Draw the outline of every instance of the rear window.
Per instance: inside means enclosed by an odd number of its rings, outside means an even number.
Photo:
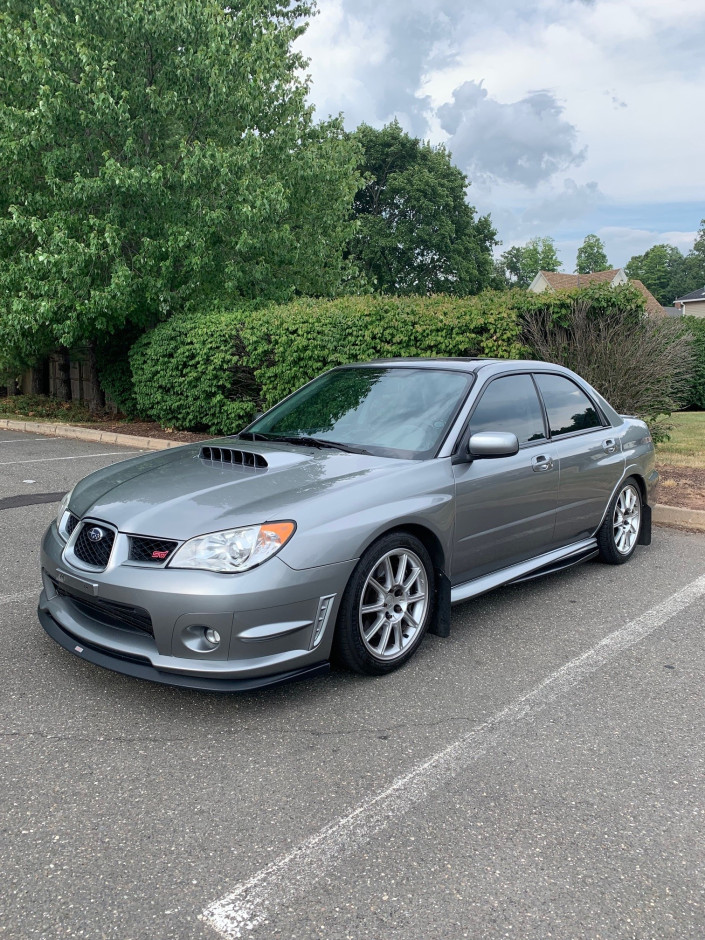
[[[603,426],[601,419],[591,400],[573,381],[565,377],[551,374],[536,374],[536,380],[546,407],[551,435],[553,437]]]

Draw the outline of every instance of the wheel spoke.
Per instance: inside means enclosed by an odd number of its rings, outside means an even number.
[[[385,556],[384,563],[385,574],[387,579],[386,590],[389,591],[393,587],[394,583],[394,577],[391,562],[390,556]]]
[[[372,638],[379,630],[381,626],[387,622],[384,614],[380,614],[376,619],[371,627],[365,630],[364,633],[365,639],[369,642]]]
[[[411,572],[406,580],[402,585],[403,589],[407,592],[411,588],[418,578],[420,573],[420,568],[416,567],[413,567]]]
[[[382,638],[378,647],[378,651],[382,654],[384,654],[386,650],[388,644],[389,638],[393,625],[392,621],[387,621],[386,626],[382,635]]]
[[[394,584],[399,585],[403,585],[406,569],[408,562],[408,556],[405,552],[400,557]]]
[[[373,604],[362,605],[360,609],[362,614],[368,614],[378,612],[384,610],[384,604],[383,600]]]
[[[384,598],[387,592],[383,586],[374,578],[370,577],[367,583],[367,585],[371,587],[378,592],[381,597]]]
[[[395,621],[394,624],[394,642],[396,647],[401,650],[403,646],[403,640],[402,625],[401,621]]]
[[[402,619],[406,620],[409,624],[414,630],[418,629],[419,625],[415,618],[410,614],[408,610],[404,614]]]

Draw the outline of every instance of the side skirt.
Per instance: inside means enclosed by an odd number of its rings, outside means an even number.
[[[556,550],[453,587],[451,591],[451,603],[455,604],[483,594],[499,586],[511,583],[518,583],[548,574],[575,565],[595,556],[597,552],[597,543],[594,537]]]

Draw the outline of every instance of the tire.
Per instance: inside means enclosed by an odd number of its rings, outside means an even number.
[[[643,516],[641,490],[636,480],[632,476],[624,481],[611,501],[604,519],[597,534],[598,547],[601,560],[610,564],[622,564],[628,561],[634,553],[640,535]]]
[[[393,532],[382,537],[366,550],[352,574],[342,598],[334,640],[335,657],[352,671],[369,675],[384,675],[398,668],[410,659],[419,646],[434,613],[435,601],[435,574],[430,556],[420,540],[406,532]]]

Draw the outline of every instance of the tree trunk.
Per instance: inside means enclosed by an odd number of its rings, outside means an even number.
[[[86,365],[87,369],[88,393],[87,403],[90,413],[95,414],[103,411],[105,406],[105,397],[99,382],[97,364],[94,343],[89,343],[87,349]]]
[[[31,369],[31,395],[49,395],[49,369],[48,360],[44,359]]]
[[[59,401],[72,401],[72,393],[70,373],[70,357],[68,348],[61,346],[58,351],[56,396]]]

